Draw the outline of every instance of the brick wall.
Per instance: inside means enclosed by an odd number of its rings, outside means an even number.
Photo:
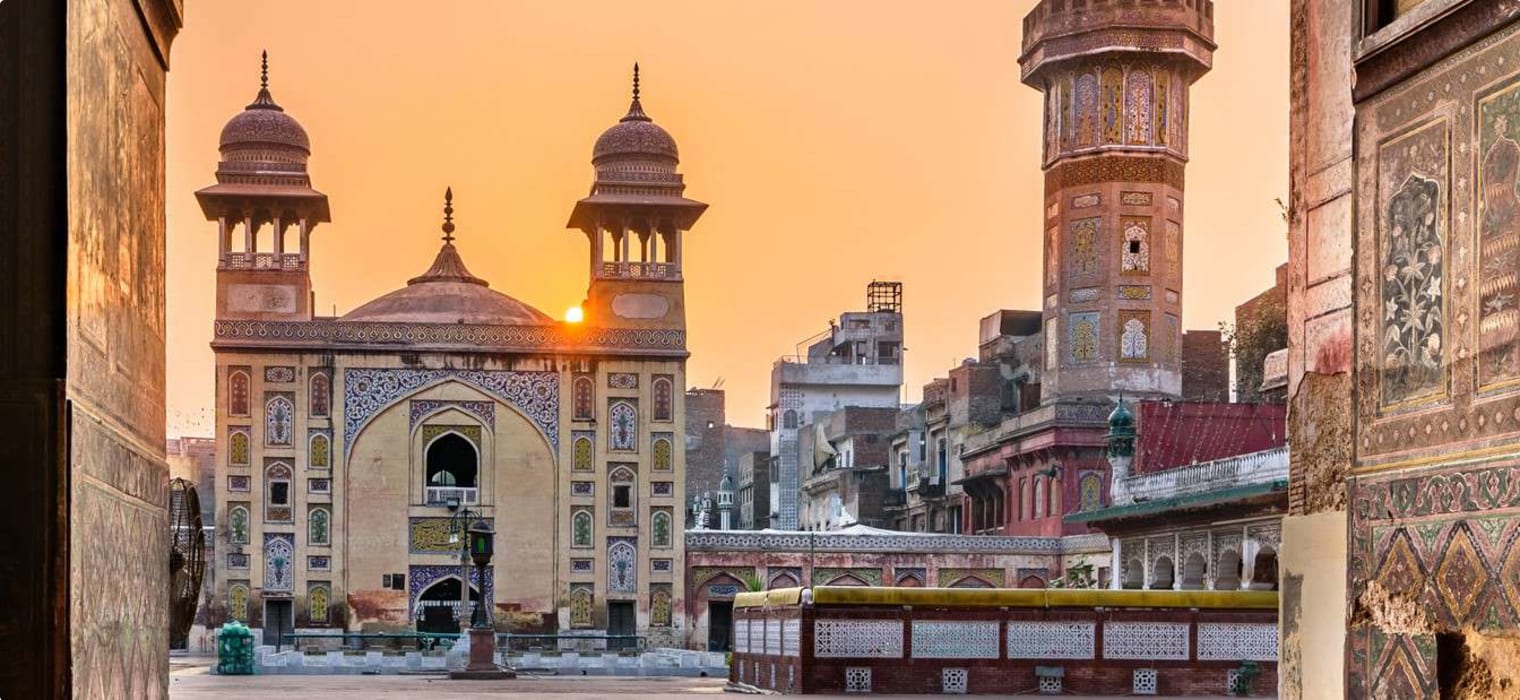
[[[1276,689],[1276,613],[1270,609],[1186,608],[1137,609],[1082,607],[966,607],[858,605],[735,607],[735,645],[729,680],[785,693],[805,694],[872,693],[937,694],[956,691],[946,680],[964,669],[965,691],[972,694],[1030,693],[1040,686],[1035,667],[1061,667],[1063,692],[1100,695],[1130,695],[1137,669],[1155,669],[1157,695],[1207,696],[1226,695],[1229,672],[1242,666],[1239,656],[1260,658],[1252,695],[1273,696]],[[1062,629],[1087,628],[1076,635],[1031,641],[1026,636],[1010,647],[1009,635],[1015,630]],[[1171,643],[1148,639],[1141,631],[1169,629]],[[1170,658],[1127,658],[1167,655],[1156,651],[1170,647],[1179,651]],[[1208,626],[1209,643],[1201,642],[1199,632]],[[1124,639],[1105,640],[1107,634],[1124,634]],[[788,635],[787,621],[797,626]],[[922,633],[922,648],[914,648]]]
[[[1194,330],[1183,333],[1181,366],[1183,399],[1190,401],[1227,401],[1229,397],[1229,373],[1228,360],[1220,332],[1207,330]]]

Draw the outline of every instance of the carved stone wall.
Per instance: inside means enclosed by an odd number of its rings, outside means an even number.
[[[8,96],[0,113],[0,161],[9,173],[0,182],[0,336],[9,339],[0,353],[0,414],[7,418],[6,451],[13,501],[2,521],[9,536],[0,550],[0,646],[10,661],[0,673],[0,695],[7,697],[163,697],[168,683],[167,465],[164,450],[164,81],[170,42],[179,28],[181,5],[177,0],[13,0],[0,9],[0,93]]]

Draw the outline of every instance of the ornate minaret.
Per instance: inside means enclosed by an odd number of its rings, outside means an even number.
[[[591,243],[591,281],[584,310],[589,325],[658,329],[684,329],[684,297],[682,271],[682,238],[708,206],[684,197],[684,182],[678,171],[678,149],[672,136],[646,116],[640,101],[639,68],[635,63],[631,106],[620,122],[604,132],[595,143],[592,162],[597,173],[589,196],[577,202],[567,226],[584,231]]]
[[[311,232],[318,223],[331,221],[326,195],[312,188],[307,170],[311,144],[303,127],[274,102],[268,89],[267,51],[262,59],[261,86],[256,99],[224,126],[220,136],[221,159],[216,172],[217,184],[195,192],[207,220],[218,222],[217,319],[309,320],[312,316],[311,282],[308,266]],[[286,240],[294,232],[295,241]]]
[[[1209,70],[1214,49],[1211,0],[1151,0],[1141,3],[1116,0],[1043,0],[1023,21],[1022,81],[1045,94],[1044,320],[1046,352],[1042,393],[1045,401],[1095,397],[1119,390],[1138,396],[1180,396],[1182,246],[1189,85]]]

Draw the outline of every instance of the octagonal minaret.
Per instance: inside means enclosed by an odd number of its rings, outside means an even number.
[[[1044,287],[1045,368],[1042,390],[1044,402],[1100,397],[1118,390],[1137,397],[1176,397],[1181,395],[1181,324],[1184,191],[1190,85],[1210,69],[1214,48],[1211,0],[1043,0],[1023,20],[1022,82],[1045,93],[1043,167],[1045,174],[1044,229]]]

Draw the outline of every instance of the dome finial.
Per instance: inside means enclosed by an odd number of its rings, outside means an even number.
[[[632,99],[627,115],[620,120],[624,122],[633,121],[642,121],[647,122],[652,121],[643,111],[640,99],[640,69],[639,64],[635,61],[634,68]]]
[[[267,50],[261,51],[261,89],[268,89],[268,67]]]
[[[442,239],[447,244],[451,244],[454,239],[452,234],[455,229],[452,219],[453,208],[452,207],[452,191],[451,186],[446,188],[445,196],[444,221],[442,228],[445,235]]]

